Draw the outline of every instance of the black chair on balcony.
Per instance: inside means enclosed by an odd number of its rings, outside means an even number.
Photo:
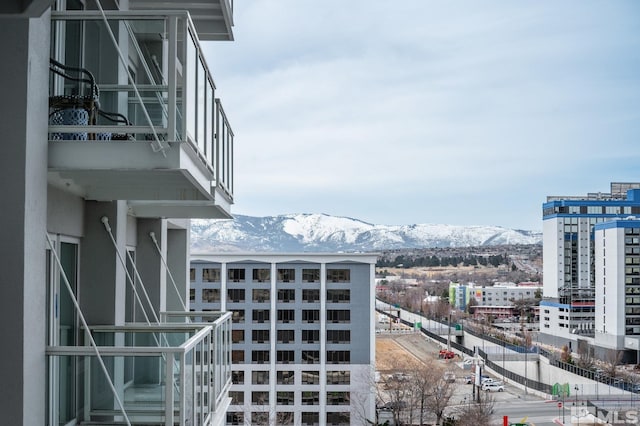
[[[102,117],[111,122],[130,126],[131,124],[127,117],[119,113],[109,112],[100,109],[99,96],[99,89],[91,72],[83,68],[68,66],[50,58],[50,71],[65,80],[65,85],[70,84],[65,89],[71,92],[67,94],[49,96],[49,123],[55,125],[74,125],[85,126],[98,124],[98,117]],[[51,140],[85,140],[89,139],[108,140],[130,140],[133,136],[126,134],[96,133],[77,132],[73,133],[52,133]]]

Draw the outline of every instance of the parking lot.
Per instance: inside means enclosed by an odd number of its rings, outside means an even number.
[[[439,351],[446,348],[428,339],[420,333],[411,332],[401,333],[381,333],[376,334],[376,370],[382,375],[395,374],[394,366],[402,364],[402,360],[410,360],[417,361],[426,366],[431,362],[436,362],[443,366],[448,374],[455,376],[455,389],[446,413],[454,413],[478,398],[478,392],[482,398],[489,394],[496,404],[518,398],[522,390],[502,382],[502,378],[489,375],[486,376],[499,383],[487,391],[477,390],[474,395],[473,385],[467,378],[472,375],[471,366],[468,360],[465,366],[465,359],[456,355],[455,359],[439,359]]]

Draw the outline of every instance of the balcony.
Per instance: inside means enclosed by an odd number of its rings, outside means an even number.
[[[131,10],[170,10],[174,9],[187,10],[190,14],[196,29],[201,40],[233,40],[233,34],[232,30],[233,22],[233,0],[183,0],[179,2],[168,0],[129,0],[129,6]]]
[[[94,11],[52,12],[52,58],[49,100],[49,183],[89,200],[127,200],[132,213],[139,217],[210,218],[229,218],[233,197],[233,149],[234,135],[221,102],[215,95],[215,85],[199,43],[198,33],[188,13],[175,11],[106,11],[104,15]]]
[[[210,319],[201,317],[202,323],[164,323],[160,325],[91,326],[91,331],[109,376],[108,381],[94,350],[91,346],[48,346],[46,352],[59,392],[50,396],[49,403],[56,407],[60,417],[81,424],[126,424],[126,419],[118,400],[122,403],[126,416],[131,424],[174,425],[200,425],[221,424],[229,404],[228,391],[231,384],[230,343],[230,314],[206,312]],[[113,383],[118,399],[110,388],[109,381]]]

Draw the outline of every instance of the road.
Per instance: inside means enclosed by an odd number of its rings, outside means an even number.
[[[505,382],[505,391],[492,393],[495,402],[494,407],[493,425],[502,425],[504,415],[508,416],[510,423],[526,422],[532,426],[556,426],[561,423],[563,413],[558,409],[556,401],[547,401],[535,395],[525,394],[523,390]],[[392,339],[407,352],[420,360],[434,359],[440,346],[428,339],[420,333],[389,333],[382,332],[376,335],[380,339]],[[458,385],[451,400],[452,404],[449,409],[451,414],[473,401],[473,387],[464,383],[462,378],[470,372],[464,370],[462,362],[449,362],[449,370],[454,371],[458,378]],[[565,416],[566,424],[570,424],[570,405],[566,407]],[[442,359],[438,362],[447,362]]]

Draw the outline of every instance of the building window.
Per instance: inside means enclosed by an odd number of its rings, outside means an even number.
[[[295,361],[295,352],[290,350],[280,350],[282,351],[277,351],[277,363],[285,364],[292,363]]]
[[[245,311],[243,310],[232,310],[232,323],[244,323],[245,321]]]
[[[245,281],[245,269],[232,268],[228,270],[228,280],[231,282],[241,282]]]
[[[252,352],[252,363],[255,364],[260,364],[269,363],[270,359],[270,354],[268,350],[255,350],[253,351]]]
[[[302,281],[308,283],[320,282],[320,270],[318,269],[303,269],[302,272]]]
[[[317,371],[302,371],[302,384],[319,384],[319,372]]]
[[[318,364],[320,361],[320,355],[319,351],[310,350],[312,351],[303,350],[301,354],[302,363],[311,364]]]
[[[236,344],[240,343],[244,343],[245,337],[245,331],[243,330],[239,330],[233,329],[231,333],[232,343]]]
[[[252,342],[255,343],[268,343],[270,340],[270,330],[266,329],[268,330],[252,330]]]
[[[302,394],[302,405],[319,405],[319,392],[307,391],[303,391]]]
[[[269,384],[269,371],[252,371],[252,384],[256,385]]]
[[[236,370],[232,371],[232,384],[244,384],[244,371],[240,370]]]
[[[327,426],[348,426],[351,424],[350,419],[350,413],[346,412],[327,412]],[[342,405],[344,404],[339,404]]]
[[[291,303],[295,302],[295,290],[293,289],[279,289],[277,294],[278,296],[278,302],[287,303]]]
[[[278,322],[285,323],[294,322],[295,320],[295,310],[278,310],[277,312],[278,318]]]
[[[319,413],[317,412],[302,412],[302,424],[306,426],[317,426],[319,423]]]
[[[288,384],[293,385],[294,383],[295,378],[294,371],[277,371],[277,384]]]
[[[263,310],[253,310],[252,313],[252,321],[255,323],[259,323],[268,322],[270,319],[270,310],[266,309],[261,309]]]
[[[218,289],[202,289],[202,301],[207,303],[220,302],[220,290]]]
[[[269,392],[265,391],[253,391],[252,393],[251,391],[252,397],[252,405],[267,405],[269,402]],[[253,412],[252,415],[254,414]],[[262,414],[264,413],[259,413]]]
[[[221,280],[221,272],[219,268],[204,268],[202,271],[202,281],[205,282],[220,282]]]
[[[231,399],[231,405],[240,405],[244,404],[244,392],[242,391],[229,391],[229,396]]]
[[[332,303],[350,303],[350,290],[346,289],[339,290],[329,289],[327,292],[327,302]]]
[[[349,392],[340,392],[332,391],[327,393],[327,405],[350,405],[350,397]]]
[[[227,292],[227,296],[229,301],[236,303],[243,302],[245,301],[245,290],[243,289],[228,289]]]
[[[232,350],[232,363],[235,364],[239,364],[244,363],[245,356],[244,350]]]
[[[320,320],[320,311],[318,310],[302,310],[302,321],[305,322],[309,323],[313,323]]]
[[[195,303],[195,289],[190,289],[189,292],[189,298],[191,303]]]
[[[277,392],[277,405],[293,405],[294,403],[294,392]]]
[[[269,414],[268,412],[260,411],[254,411],[252,412],[251,413],[251,424],[254,425],[268,425],[269,423]],[[267,400],[266,402],[255,404],[253,405],[264,405],[269,404]]]
[[[302,341],[308,343],[312,343],[319,342],[319,330],[302,330]]]
[[[295,339],[294,334],[294,330],[277,330],[277,339],[278,343],[293,343]]]
[[[195,279],[196,275],[195,268],[190,268],[190,281],[194,282],[196,278]]]
[[[327,351],[327,363],[332,364],[350,364],[350,351]]]
[[[350,371],[344,371],[327,371],[327,384],[341,385],[344,384],[350,384]]]
[[[242,412],[227,412],[226,418],[227,424],[232,425],[243,425],[245,424],[245,420],[244,413]]]
[[[327,342],[344,344],[346,343],[350,343],[350,330],[327,330]]]
[[[294,423],[294,413],[292,412],[282,412],[278,411],[277,413],[276,411],[276,417],[275,419],[276,425],[293,425]]]
[[[253,282],[269,282],[270,280],[270,276],[271,270],[268,268],[265,268],[261,269],[253,269],[253,277],[252,275]]]
[[[335,323],[350,323],[350,310],[327,310],[327,321]]]
[[[327,269],[327,282],[350,282],[350,269]]]
[[[258,303],[269,302],[270,300],[270,290],[266,289],[253,289],[252,292],[252,301]]]
[[[304,289],[302,290],[302,294],[303,302],[311,303],[318,302],[319,302],[320,298],[320,290],[314,289]]]
[[[277,280],[280,282],[291,282],[295,281],[295,269],[278,269],[277,272]]]

